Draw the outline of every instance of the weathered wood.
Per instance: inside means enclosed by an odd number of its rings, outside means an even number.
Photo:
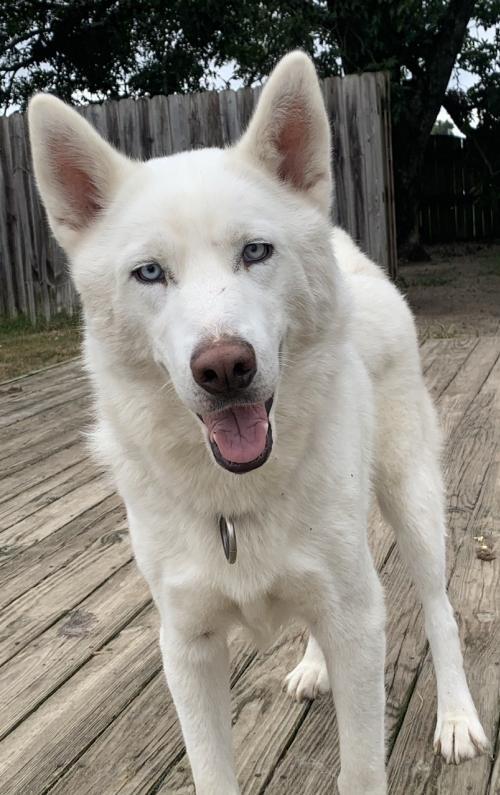
[[[0,505],[5,506],[7,511],[22,505],[33,497],[44,491],[46,482],[50,483],[51,477],[57,477],[57,473],[87,456],[88,452],[85,443],[80,436],[71,444],[55,451],[47,450],[44,458],[33,465],[24,467],[0,478]]]
[[[88,399],[85,397],[47,411],[42,424],[38,418],[30,418],[23,423],[22,430],[15,427],[4,429],[2,435],[4,439],[0,452],[0,477],[13,474],[21,468],[39,460],[50,452],[55,452],[82,439],[82,431],[91,423],[92,415]]]
[[[11,603],[0,615],[0,637],[8,660],[0,669],[0,702],[5,705],[5,737],[0,748],[2,793],[94,793],[127,795],[194,792],[174,708],[161,674],[154,613],[135,613],[143,608],[149,596],[131,561],[128,541],[112,544],[117,532],[124,532],[124,514],[115,495],[60,525],[58,518],[66,509],[47,514],[52,532],[37,529],[36,521],[44,516],[43,496],[58,498],[53,505],[70,499],[71,474],[84,489],[84,461],[71,458],[85,450],[81,443],[61,449],[51,407],[38,416],[52,424],[52,435],[35,442],[27,468],[5,478],[0,487],[7,486],[6,511],[28,535],[43,538],[4,562],[1,571],[2,601]],[[470,681],[487,731],[496,739],[499,703],[498,560],[481,562],[476,556],[475,534],[498,535],[498,498],[500,361],[498,337],[470,341],[430,340],[422,345],[423,369],[437,401],[447,439],[444,460],[450,507],[449,567],[451,596],[459,612]],[[332,793],[339,764],[334,712],[330,696],[311,705],[294,705],[281,691],[281,679],[300,657],[300,631],[279,639],[273,651],[255,656],[246,646],[235,644],[237,680],[233,679],[234,737],[242,793]],[[369,537],[386,590],[388,613],[388,650],[386,671],[391,793],[484,793],[497,795],[500,771],[486,758],[456,769],[447,768],[432,757],[431,740],[434,724],[434,686],[420,610],[390,533],[375,513]],[[17,423],[21,437],[35,420],[28,416]],[[28,484],[27,500],[16,495],[16,482]],[[25,379],[24,406],[31,405],[29,379]],[[67,412],[64,427],[72,426]]]
[[[0,575],[2,583],[0,594],[0,606],[4,607],[28,591],[47,577],[65,566],[93,544],[97,536],[101,537],[104,531],[101,523],[105,520],[112,526],[124,518],[124,511],[120,498],[113,494],[65,524],[60,530],[52,533],[39,542],[23,548],[4,546],[0,548],[2,553]]]
[[[37,511],[3,530],[0,534],[0,540],[5,554],[9,554],[9,548],[15,550],[10,554],[15,554],[29,546],[42,540],[66,525],[72,520],[82,515],[87,510],[101,503],[115,492],[115,486],[108,477],[96,476],[94,472],[90,478],[71,490],[64,493],[59,499],[44,506]]]
[[[72,458],[76,454],[71,449],[71,459],[76,462],[61,470],[41,483],[28,489],[16,494],[14,498],[5,500],[0,503],[0,532],[15,523],[20,521],[61,496],[92,477],[92,471],[86,454]]]
[[[121,568],[85,599],[75,608],[63,616],[44,633],[26,646],[6,664],[0,668],[0,702],[2,706],[2,716],[0,728],[0,739],[6,735],[124,627],[150,602],[150,594],[145,582],[138,572],[134,561]]]
[[[494,763],[488,788],[486,795],[499,795],[500,791],[500,724],[499,724],[496,742],[493,738],[493,745],[492,745],[495,762]]]
[[[115,513],[108,513],[92,527],[93,539],[91,544],[86,547],[65,566],[46,577],[35,586],[0,611],[0,665],[12,657],[28,643],[39,635],[62,615],[72,609],[116,570],[130,561],[132,556],[123,515],[121,511]]]
[[[64,451],[66,448],[74,446],[82,441],[82,421],[73,417],[67,422],[68,428],[63,427],[59,432],[57,426],[52,427],[50,432],[42,432],[36,440],[37,444],[29,445],[28,440],[23,440],[27,446],[17,449],[14,445],[9,456],[0,461],[0,481],[5,477],[10,478],[15,475],[22,477],[28,467],[43,462],[47,455]]]
[[[500,204],[496,201],[491,201],[488,187],[491,183],[491,174],[473,141],[446,135],[431,135],[427,143],[421,180],[420,231],[424,243],[439,243],[469,240],[491,240],[500,236]]]
[[[97,792],[101,793],[127,795],[146,795],[157,788],[158,782],[166,779],[168,772],[184,754],[184,745],[174,706],[166,685],[164,675],[160,672],[106,730],[102,737],[87,750],[57,783],[52,792],[56,795],[76,791],[81,795],[92,795]],[[232,652],[230,682],[233,688],[256,658],[255,652],[239,637],[232,645]],[[110,756],[117,760],[113,766],[108,765]]]
[[[42,793],[60,777],[68,766],[106,727],[158,672],[161,666],[158,649],[157,618],[154,609],[146,609],[113,640],[83,666],[60,688],[31,715],[3,740],[0,764],[0,776],[3,790],[10,795],[24,795],[28,793]]]
[[[360,242],[363,249],[388,270],[391,276],[396,276],[395,230],[390,120],[388,110],[390,99],[389,79],[385,73],[371,73],[340,78],[328,78],[322,82],[322,90],[333,127],[335,146],[334,165],[336,192],[335,218]],[[42,317],[48,318],[62,310],[73,313],[78,305],[78,299],[68,276],[66,258],[49,233],[45,215],[35,187],[29,151],[27,124],[22,113],[0,120],[0,314],[14,317],[19,313],[26,314],[33,320]],[[81,111],[103,136],[131,157],[141,160],[205,146],[223,146],[233,143],[244,131],[261,88],[186,95],[108,101],[100,105],[90,105]]]
[[[478,343],[478,339],[464,338],[458,338],[447,340],[427,340],[422,347],[422,353],[426,353],[423,362],[423,368],[427,385],[435,399],[441,395],[458,373]]]
[[[42,370],[30,375],[29,381],[25,382],[23,377],[0,384],[0,415],[5,426],[11,418],[11,413],[20,408],[26,408],[34,405],[55,394],[60,394],[66,390],[88,381],[87,375],[83,372],[81,358],[75,358],[66,363],[63,370],[54,378],[52,372],[52,367]],[[28,389],[25,384],[29,384]]]
[[[397,250],[395,197],[392,140],[392,127],[390,81],[390,75],[386,72],[378,72],[376,78],[379,88],[378,98],[382,122],[382,149],[385,155],[383,159],[384,178],[384,200],[387,216],[387,243],[388,251],[387,260],[389,264],[388,269],[389,273],[394,280],[397,278],[397,265],[398,259]]]
[[[0,214],[0,256],[2,263],[0,270],[0,315],[5,315],[9,317],[16,317],[17,313],[16,288],[14,280],[14,268],[11,258],[9,236],[9,204],[4,204],[5,209]],[[0,194],[6,203],[10,201],[10,188],[8,180],[8,166],[4,157],[0,157]],[[3,141],[8,129],[6,118],[1,118],[0,123],[0,151],[4,149]]]
[[[31,402],[31,404],[24,406],[20,406],[11,411],[8,416],[0,417],[0,429],[13,426],[25,419],[32,417],[37,417],[50,408],[57,408],[67,403],[88,395],[89,389],[88,384],[85,378],[81,378],[69,389],[65,389],[54,394],[50,394],[43,398]]]

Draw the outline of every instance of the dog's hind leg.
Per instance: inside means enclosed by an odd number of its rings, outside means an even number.
[[[489,744],[481,725],[466,681],[457,625],[446,591],[445,546],[446,531],[442,480],[439,461],[440,435],[433,406],[423,384],[416,384],[412,393],[397,397],[400,379],[379,396],[375,481],[375,488],[382,513],[394,528],[401,553],[410,571],[424,610],[425,627],[430,646],[436,675],[438,708],[434,744],[436,751],[440,751],[448,763],[458,763],[488,750]]]
[[[322,651],[314,637],[310,635],[304,656],[299,664],[289,673],[285,679],[285,684],[289,695],[297,701],[312,700],[320,693],[325,693],[330,689],[327,668],[324,656]]]

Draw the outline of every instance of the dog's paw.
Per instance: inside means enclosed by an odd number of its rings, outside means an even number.
[[[299,702],[306,700],[313,700],[318,694],[328,692],[329,688],[329,683],[326,665],[323,663],[301,661],[294,670],[289,673],[285,679],[285,686],[290,697]]]
[[[470,710],[466,713],[445,713],[442,717],[438,716],[438,720],[434,737],[434,750],[436,754],[440,753],[448,764],[458,764],[466,760],[490,751],[490,745],[475,711]]]

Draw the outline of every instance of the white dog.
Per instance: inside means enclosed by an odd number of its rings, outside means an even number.
[[[289,693],[301,700],[331,686],[335,701],[341,752],[341,795],[385,794],[384,745],[384,612],[382,592],[368,547],[366,532],[371,486],[395,532],[421,599],[437,678],[438,708],[435,744],[449,763],[469,758],[489,747],[465,680],[457,628],[445,588],[443,488],[438,460],[440,441],[435,412],[423,381],[413,319],[402,297],[377,266],[368,260],[345,233],[329,224],[332,187],[329,125],[314,67],[299,51],[284,58],[268,80],[248,130],[234,148],[199,150],[142,163],[130,161],[109,146],[78,114],[50,95],[34,97],[29,114],[36,177],[54,234],[68,254],[85,313],[85,357],[95,392],[97,418],[96,444],[126,504],[135,555],[160,612],[163,666],[176,705],[198,795],[230,795],[239,792],[231,750],[227,631],[236,622],[244,623],[260,643],[293,615],[306,623],[312,632],[304,658],[288,678]]]

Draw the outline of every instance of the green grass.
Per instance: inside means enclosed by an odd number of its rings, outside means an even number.
[[[34,325],[24,315],[14,319],[0,318],[0,381],[7,380],[73,357],[79,354],[81,338],[81,317],[77,314],[71,316],[61,313],[49,321],[41,320]]]

